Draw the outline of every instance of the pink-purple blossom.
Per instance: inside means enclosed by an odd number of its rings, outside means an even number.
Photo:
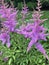
[[[8,48],[9,46],[10,48],[11,43],[10,42],[10,34],[12,31],[13,33],[15,29],[17,24],[16,16],[18,11],[16,9],[9,7],[8,9],[8,5],[3,2],[2,1],[2,6],[0,8],[0,17],[5,19],[5,20],[1,22],[3,26],[3,32],[1,29],[0,38],[0,42],[1,40],[3,45],[6,44]],[[7,6],[6,7],[6,5],[7,5]]]
[[[27,52],[31,49],[32,45],[36,45],[35,46],[40,52],[44,54],[45,57],[49,60],[49,59],[44,48],[43,47],[40,43],[40,39],[41,40],[47,41],[46,37],[49,35],[47,32],[46,34],[47,28],[46,30],[42,24],[46,19],[41,20],[40,18],[42,15],[40,11],[40,2],[41,1],[37,0],[38,2],[38,9],[37,7],[38,11],[34,11],[33,16],[32,14],[33,18],[32,21],[33,19],[34,23],[28,23],[28,24],[23,26],[15,31],[18,33],[24,35],[25,38],[29,38],[30,40],[30,41],[27,48]]]
[[[6,57],[2,60],[5,62],[9,61],[8,60],[8,57]]]
[[[10,35],[8,33],[4,32],[5,33],[1,33],[0,36],[0,42],[1,40],[3,45],[6,44],[8,48],[9,46],[10,48]]]
[[[24,3],[24,7],[23,7],[21,12],[22,16],[22,21],[24,22],[25,17],[26,19],[26,15],[28,12],[28,6],[27,8],[25,1]]]

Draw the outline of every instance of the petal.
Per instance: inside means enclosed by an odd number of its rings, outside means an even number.
[[[8,49],[11,45],[10,42],[8,42],[7,45]]]
[[[3,46],[6,42],[6,39],[3,39],[2,42]]]
[[[45,57],[49,60],[49,59],[44,48],[43,47],[40,43],[36,43],[35,45],[38,50],[42,53],[43,53]]]
[[[8,34],[7,43],[7,47],[9,48],[11,46],[10,41],[10,36]]]
[[[34,43],[34,40],[31,40],[27,48],[27,52],[28,52]]]

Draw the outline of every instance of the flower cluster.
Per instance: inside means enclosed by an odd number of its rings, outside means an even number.
[[[18,11],[16,11],[16,9],[9,7],[9,9],[7,5],[6,7],[7,4],[4,4],[3,0],[2,2],[2,6],[0,8],[0,17],[6,19],[2,22],[1,22],[3,26],[3,30],[1,30],[2,32],[0,35],[0,39],[2,42],[2,44],[5,44],[6,42],[8,48],[9,46],[10,48],[10,32],[14,32],[15,28],[16,28],[17,20],[15,19]]]
[[[46,58],[49,59],[44,48],[43,47],[40,43],[40,40],[42,40],[46,41],[47,39],[46,38],[47,34],[48,36],[49,34],[46,33],[46,30],[43,25],[41,25],[46,19],[41,20],[40,18],[42,15],[40,11],[41,6],[40,5],[40,0],[36,0],[38,1],[38,5],[37,10],[39,11],[34,11],[33,16],[32,14],[33,18],[32,21],[33,19],[34,23],[29,23],[25,26],[24,26],[19,29],[17,29],[17,31],[20,35],[21,34],[25,36],[25,38],[29,38],[31,41],[30,40],[29,44],[27,48],[27,53],[29,51],[32,46],[32,45],[36,45],[34,46],[42,53],[43,53]]]
[[[25,17],[26,19],[26,15],[28,12],[28,8],[25,3],[25,0],[24,1],[24,7],[23,7],[21,12],[22,16],[22,21],[24,22]]]

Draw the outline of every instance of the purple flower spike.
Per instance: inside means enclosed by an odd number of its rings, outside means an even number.
[[[3,45],[6,44],[8,48],[9,48],[11,44],[10,43],[10,34],[11,32],[15,32],[16,27],[17,23],[16,17],[18,12],[19,11],[14,8],[10,7],[8,7],[8,5],[4,3],[4,0],[2,0],[2,6],[0,8],[0,17],[5,19],[5,20],[1,22],[1,23],[3,27],[3,29],[1,29],[0,38],[0,42],[1,40]]]
[[[36,43],[35,45],[38,50],[42,53],[43,53],[45,57],[49,60],[49,58],[46,53],[45,49],[43,47],[40,43]]]
[[[8,33],[4,32],[6,33],[1,33],[0,36],[0,42],[1,40],[3,45],[6,44],[7,44],[7,47],[10,47],[10,35],[9,37]]]
[[[42,15],[40,11],[41,6],[40,5],[40,0],[36,0],[38,1],[38,6],[37,10],[39,11],[35,11],[32,16],[33,16],[33,19],[34,23],[30,23],[25,26],[21,27],[18,31],[18,28],[16,31],[20,34],[24,35],[25,38],[29,38],[30,39],[30,43],[29,43],[27,48],[27,52],[31,49],[32,45],[35,45],[38,50],[42,53],[43,53],[44,56],[49,60],[49,59],[44,48],[43,47],[39,42],[39,40],[42,40],[47,41],[46,36],[47,38],[47,34],[48,36],[49,34],[45,32],[47,31],[41,23],[42,23],[47,19],[41,20],[40,18]]]
[[[21,12],[22,16],[23,25],[25,22],[24,21],[26,17],[26,15],[28,12],[28,7],[26,5],[25,0],[24,1],[24,7],[23,7]]]
[[[8,20],[10,21],[6,21],[5,20],[4,25],[10,32],[14,32],[16,25],[16,21],[12,20]]]
[[[31,40],[27,48],[27,53],[29,51],[32,46],[35,42],[34,40]]]

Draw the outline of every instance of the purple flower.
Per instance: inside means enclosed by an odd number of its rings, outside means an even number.
[[[45,49],[43,47],[40,43],[36,43],[35,45],[38,50],[42,53],[43,53],[45,57],[49,60],[49,58],[46,53]]]
[[[13,13],[13,9],[11,13],[11,11],[8,7],[7,11],[9,12],[6,14],[5,13],[6,17],[4,16],[6,20],[4,21],[4,25],[7,29],[8,28],[9,31],[14,32],[14,30],[16,26],[17,22],[16,19],[16,15],[18,11],[16,12],[15,10]]]
[[[22,16],[22,20],[24,24],[25,23],[24,20],[26,17],[27,12],[28,14],[28,6],[27,8],[26,4],[24,0],[24,7],[23,7],[21,12]]]
[[[2,60],[5,62],[9,61],[8,60],[8,57],[6,57]]]
[[[20,12],[24,15],[26,15],[28,12],[28,7],[26,7],[26,5],[22,8],[22,12]]]
[[[26,37],[24,38],[29,38],[30,40],[30,41],[27,48],[27,53],[29,51],[32,46],[32,45],[36,45],[35,46],[40,52],[44,54],[45,57],[49,60],[49,59],[44,48],[43,47],[40,43],[39,40],[43,40],[46,41],[47,39],[46,40],[47,35],[49,35],[47,32],[46,34],[46,30],[43,25],[40,24],[42,23],[47,19],[41,20],[40,17],[42,16],[39,8],[40,8],[40,4],[39,6],[40,2],[41,1],[37,0],[38,2],[38,11],[35,11],[32,16],[33,16],[33,19],[34,23],[30,23],[25,26],[21,27],[21,28],[16,30],[17,33],[22,34]]]
[[[7,44],[7,47],[10,47],[10,37],[8,33],[4,32],[5,33],[1,33],[0,36],[0,42],[1,40],[3,45],[6,44]]]
[[[16,20],[16,16],[18,12],[18,9],[16,12],[16,9],[9,7],[8,9],[7,6],[3,3],[5,2],[1,3],[4,5],[1,6],[0,15],[1,13],[1,18],[5,18],[5,20],[3,24],[7,29],[8,27],[8,30],[13,31],[14,31],[14,30],[16,26],[17,21]]]
[[[49,60],[48,56],[47,56],[46,52],[43,47],[39,42],[39,40],[43,40],[46,41],[47,39],[46,38],[48,34],[49,36],[49,34],[46,33],[46,29],[42,26],[44,25],[39,25],[36,23],[32,23],[34,24],[28,24],[27,26],[23,27],[22,28],[18,30],[19,29],[15,30],[20,34],[22,34],[26,37],[24,38],[29,38],[30,40],[29,44],[27,48],[27,53],[29,51],[33,44],[34,45],[35,45],[38,50],[42,53],[43,53],[45,57]]]
[[[17,24],[16,16],[18,12],[18,9],[17,12],[15,8],[13,8],[9,7],[8,9],[8,5],[3,2],[2,1],[2,6],[0,8],[0,14],[1,18],[2,18],[6,19],[2,22],[3,28],[3,32],[1,29],[2,32],[0,34],[0,42],[1,40],[3,45],[6,44],[8,48],[9,46],[10,48],[11,43],[10,45],[10,34],[12,31],[13,33],[15,29]],[[6,7],[6,5],[7,5],[7,6]]]
[[[1,17],[6,18],[6,20],[11,19],[15,19],[15,17],[18,12],[19,11],[15,9],[10,7],[8,9],[7,3],[5,6],[5,3],[2,3],[2,6],[0,8],[0,13]]]
[[[6,21],[5,20],[4,25],[10,32],[14,32],[16,25],[16,21],[12,20],[8,20],[10,21]]]

